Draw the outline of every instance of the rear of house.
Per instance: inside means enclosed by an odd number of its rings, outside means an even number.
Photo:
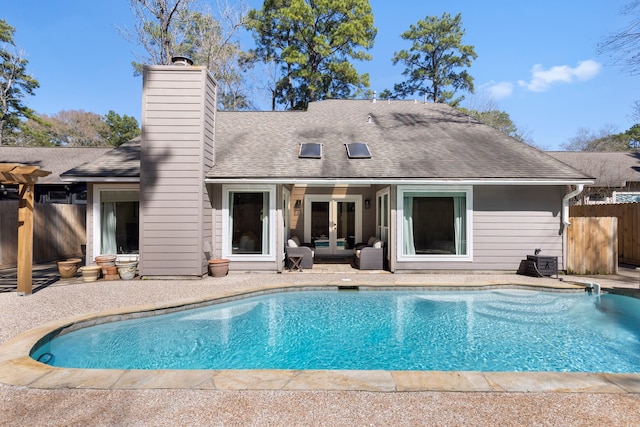
[[[547,256],[557,256],[562,268],[564,260],[567,197],[592,179],[567,165],[445,105],[408,101],[330,100],[312,103],[306,112],[228,112],[215,110],[215,81],[204,68],[174,65],[146,67],[144,73],[142,136],[139,144],[135,141],[110,152],[112,157],[66,172],[65,179],[90,181],[87,235],[90,258],[102,253],[139,253],[142,276],[202,277],[206,272],[208,258],[229,258],[231,270],[281,272],[285,267],[285,245],[293,235],[314,247],[314,258],[352,257],[354,245],[374,237],[384,242],[384,266],[393,272],[446,270],[475,271],[487,270],[516,271],[520,261],[539,247]],[[112,161],[119,156],[122,164]]]

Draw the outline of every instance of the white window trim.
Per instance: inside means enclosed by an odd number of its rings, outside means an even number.
[[[252,261],[263,262],[276,260],[276,234],[277,230],[276,193],[276,185],[237,185],[229,184],[222,186],[222,243],[222,257],[234,261]],[[231,245],[231,238],[229,231],[229,215],[230,211],[229,202],[229,192],[268,192],[269,196],[269,254],[264,254],[260,255],[254,254],[232,254]]]
[[[337,195],[327,194],[312,194],[304,196],[304,239],[307,243],[311,241],[311,215],[312,211],[311,206],[313,202],[329,202],[333,201],[346,202],[351,202],[355,203],[355,243],[362,241],[362,195],[355,195],[341,194]]]
[[[473,186],[451,186],[397,186],[397,214],[396,229],[397,243],[396,248],[397,256],[397,260],[401,262],[468,262],[473,261]],[[403,254],[404,242],[403,223],[404,193],[417,193],[458,192],[464,192],[466,195],[466,223],[467,255],[407,255]]]
[[[385,244],[388,244],[389,234],[390,229],[391,207],[391,203],[390,186],[376,192],[375,206],[374,207],[376,211],[376,233],[377,237],[382,239],[380,228],[386,228],[387,235],[387,239],[385,240]],[[386,196],[387,200],[387,210],[385,214],[387,219],[386,226],[381,226],[381,220],[380,216],[381,212],[378,211],[378,200],[384,197]]]
[[[94,257],[100,255],[101,243],[101,211],[100,206],[101,200],[100,193],[103,191],[129,191],[133,190],[138,192],[140,194],[140,184],[115,184],[111,183],[109,184],[94,184],[92,193],[93,195],[92,207],[93,227],[92,233],[93,241],[92,248]]]
[[[613,191],[610,203],[625,203],[623,202],[618,202],[617,198],[618,198],[619,194],[621,196],[629,195],[627,196],[636,196],[640,195],[640,192],[632,191]]]

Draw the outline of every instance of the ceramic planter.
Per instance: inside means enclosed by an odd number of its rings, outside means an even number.
[[[79,265],[81,261],[80,259],[69,259],[65,261],[58,261],[57,264],[58,268],[61,278],[74,278],[77,274]]]
[[[97,265],[92,265],[90,266],[85,266],[80,268],[80,272],[81,271],[83,276],[83,280],[86,282],[93,282],[97,281],[101,271],[101,267]]]
[[[209,271],[212,277],[223,277],[228,274],[229,264],[229,259],[213,259],[208,261],[209,267]]]
[[[125,280],[129,280],[134,279],[138,263],[137,261],[116,261],[116,266],[121,279]]]

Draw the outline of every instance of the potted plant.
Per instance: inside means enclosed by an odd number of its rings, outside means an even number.
[[[214,277],[223,277],[228,274],[229,264],[229,260],[220,258],[221,259],[212,259],[208,261],[210,274]]]

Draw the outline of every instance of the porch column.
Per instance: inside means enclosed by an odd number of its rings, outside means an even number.
[[[34,185],[20,183],[19,188],[18,229],[17,284],[17,293],[21,296],[30,295],[32,292],[32,271],[33,249],[33,222],[34,200]]]

